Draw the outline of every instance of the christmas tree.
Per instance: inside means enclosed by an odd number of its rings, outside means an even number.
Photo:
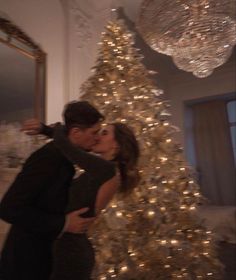
[[[180,279],[220,279],[221,265],[216,256],[212,233],[200,225],[196,218],[195,212],[197,207],[203,200],[197,184],[194,179],[193,172],[184,159],[182,148],[172,139],[176,129],[170,122],[169,105],[167,101],[162,100],[161,91],[155,85],[148,71],[141,62],[142,57],[134,47],[134,41],[133,36],[121,22],[112,22],[107,25],[106,30],[102,35],[97,63],[93,70],[93,74],[82,87],[83,98],[92,103],[101,110],[106,117],[107,122],[119,121],[127,124],[133,128],[141,146],[140,172],[142,179],[140,184],[130,196],[124,197],[118,194],[99,217],[92,234],[92,239],[95,246],[97,263],[93,279],[106,280],[114,279],[125,280],[157,280]]]

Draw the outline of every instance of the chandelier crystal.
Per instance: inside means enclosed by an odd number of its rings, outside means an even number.
[[[205,77],[211,74],[215,68],[226,62],[229,57],[236,42],[236,0],[144,0],[142,4],[137,26],[141,34],[146,41],[154,50],[167,55],[172,56],[174,62],[178,68],[192,73],[198,77]]]

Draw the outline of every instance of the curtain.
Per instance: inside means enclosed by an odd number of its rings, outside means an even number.
[[[193,124],[194,142],[196,154],[197,168],[200,175],[199,181],[202,193],[209,199],[212,204],[219,205],[236,205],[236,172],[234,160],[233,151],[228,120],[226,104],[225,100],[215,100],[207,102],[195,104],[192,108],[193,110]]]

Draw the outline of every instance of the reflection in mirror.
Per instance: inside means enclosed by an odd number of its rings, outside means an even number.
[[[24,120],[35,117],[43,121],[45,120],[45,54],[35,42],[16,26],[4,15],[0,12],[0,101],[0,178],[4,168],[14,168],[20,166],[24,160],[38,144],[37,139],[27,136],[20,132],[21,125]]]
[[[1,64],[0,71],[0,118],[1,122],[9,123],[14,122],[21,122],[26,119],[36,117],[43,121],[45,118],[45,114],[44,110],[45,104],[45,53],[27,35],[11,22],[0,14],[0,60]]]
[[[44,143],[37,138],[30,137],[20,132],[21,125],[22,121],[29,118],[36,117],[43,121],[44,117],[45,81],[45,54],[30,38],[4,16],[0,12],[0,200],[14,178],[25,159],[34,150]],[[8,231],[9,225],[0,220],[0,249],[6,233]]]
[[[1,63],[4,67],[0,67],[0,119],[5,121],[6,123],[13,122],[21,122],[25,119],[34,117],[34,102],[35,80],[35,61],[32,59],[24,55],[15,49],[8,46],[4,44],[0,44],[0,59]]]

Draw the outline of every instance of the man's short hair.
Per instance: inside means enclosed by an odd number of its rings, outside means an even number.
[[[104,116],[94,107],[88,102],[86,101],[74,101],[67,104],[64,109],[63,116],[66,128],[68,130],[73,127],[77,126],[81,128],[87,128],[91,127],[100,121],[104,120]]]

